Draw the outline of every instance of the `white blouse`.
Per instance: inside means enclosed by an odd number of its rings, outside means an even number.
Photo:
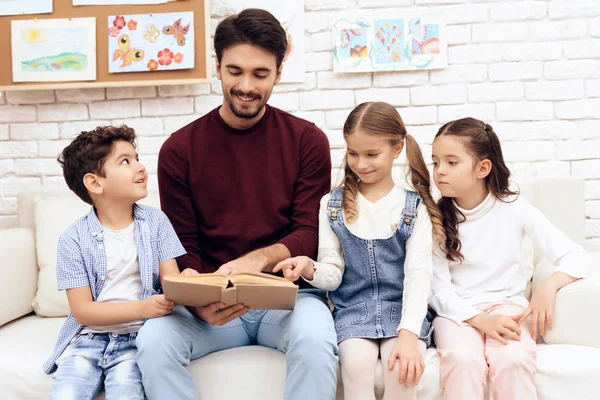
[[[421,202],[412,235],[406,242],[406,257],[404,267],[405,271],[402,316],[398,329],[405,329],[419,336],[422,324],[426,314],[432,271],[432,225],[425,205]],[[357,205],[358,217],[353,223],[346,223],[346,226],[352,234],[363,239],[385,239],[391,237],[397,229],[405,204],[406,192],[401,186],[395,185],[387,195],[375,203],[370,202],[360,192],[357,197]],[[309,282],[316,287],[332,291],[338,288],[341,282],[345,267],[341,243],[329,224],[327,206],[330,194],[322,198],[320,205],[319,218],[319,241],[318,258],[315,264],[315,271],[313,280]]]
[[[500,202],[490,193],[482,203],[472,210],[466,210],[456,207],[465,215],[466,220],[459,224],[458,234],[462,244],[461,252],[465,258],[462,263],[448,261],[437,246],[434,253],[434,265],[431,304],[438,314],[464,325],[464,321],[471,318],[480,312],[474,305],[508,299],[524,307],[528,306],[528,300],[523,296],[526,286],[524,270],[520,263],[521,243],[525,235],[530,236],[543,254],[553,264],[558,266],[557,270],[576,278],[586,277],[590,260],[587,253],[558,229],[539,211],[520,196],[516,199],[512,197]]]

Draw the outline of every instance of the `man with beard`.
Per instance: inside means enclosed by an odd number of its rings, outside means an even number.
[[[313,124],[266,104],[280,78],[286,49],[286,33],[277,20],[265,10],[248,9],[221,22],[216,29],[214,40],[217,78],[221,80],[224,100],[222,105],[171,135],[161,148],[158,164],[158,176],[162,208],[170,219],[187,253],[177,260],[183,274],[214,272],[228,274],[235,270],[269,271],[280,261],[297,255],[316,256],[317,250],[319,200],[330,190],[331,163],[327,136]],[[197,308],[177,306],[171,315],[147,321],[137,337],[139,364],[147,397],[153,399],[198,399],[191,373],[186,368],[190,361],[215,351],[255,344],[271,347],[286,353],[287,367],[285,400],[308,399],[335,400],[337,355],[336,336],[325,293],[299,280],[300,289],[294,311],[250,310],[242,304],[226,307],[219,303]]]

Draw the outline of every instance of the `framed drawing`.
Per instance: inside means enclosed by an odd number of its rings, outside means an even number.
[[[13,82],[42,82],[65,81],[92,81],[96,79],[96,33],[95,18],[77,18],[73,19],[17,20],[11,22],[12,60]]]
[[[376,17],[366,18],[358,17],[354,18],[339,19],[333,26],[334,54],[334,72],[357,72],[403,70],[434,69],[447,67],[447,53],[446,26],[443,18],[436,16],[410,16]]]

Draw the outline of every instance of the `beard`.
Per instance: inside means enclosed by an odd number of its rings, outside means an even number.
[[[257,93],[245,93],[238,90],[233,89],[229,92],[224,91],[224,96],[228,104],[230,109],[235,116],[239,118],[248,119],[252,119],[259,115],[265,105],[267,100],[263,100],[261,95]],[[238,107],[233,101],[233,96],[242,97],[256,99],[258,100],[258,104],[255,109],[251,107]]]

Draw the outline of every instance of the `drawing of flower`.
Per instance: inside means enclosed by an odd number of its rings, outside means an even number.
[[[120,30],[125,27],[125,20],[123,16],[117,16],[113,22],[113,25]]]
[[[130,20],[127,24],[128,29],[131,30],[136,30],[137,26],[137,22],[134,20]]]
[[[159,66],[157,61],[153,59],[148,62],[147,66],[150,71],[155,71],[158,67]]]
[[[157,56],[159,57],[158,63],[161,65],[166,65],[164,66],[170,65],[174,57],[172,50],[171,52],[168,48],[164,48],[166,49],[159,51]]]
[[[183,60],[184,56],[183,54],[178,52],[178,53],[175,54],[173,60],[175,63],[180,64]]]
[[[119,33],[119,29],[116,27],[114,26],[108,29],[108,34],[112,37],[117,37],[117,36]]]

